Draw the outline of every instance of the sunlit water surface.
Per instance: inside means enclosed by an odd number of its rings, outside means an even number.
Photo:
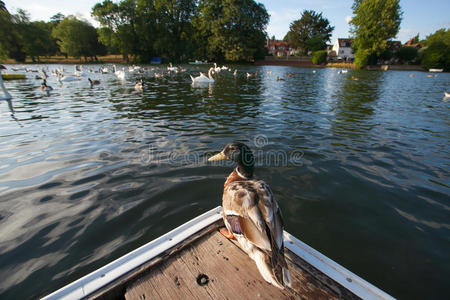
[[[101,84],[91,89],[86,78],[60,85],[52,75],[47,83],[55,88],[49,95],[39,90],[40,81],[33,78],[38,73],[27,73],[28,80],[5,82],[13,97],[12,103],[0,100],[0,299],[27,299],[45,295],[109,262],[200,214],[220,204],[224,179],[232,169],[232,164],[207,163],[206,158],[232,140],[244,141],[255,151],[257,164],[256,175],[269,183],[283,211],[287,231],[393,296],[405,299],[444,299],[450,292],[450,230],[449,175],[450,101],[443,99],[444,91],[450,91],[450,74],[441,74],[431,79],[421,72],[402,72],[352,71],[339,75],[337,69],[309,69],[282,67],[261,67],[257,78],[246,79],[245,72],[257,70],[250,66],[233,66],[239,69],[238,79],[226,70],[217,76],[214,85],[193,88],[188,74],[197,75],[199,70],[206,71],[206,66],[186,66],[187,72],[155,80],[153,70],[127,75],[127,81],[121,81],[111,74],[87,73],[93,79],[101,79]],[[142,93],[135,91],[134,82],[142,77],[145,85]],[[285,80],[276,82],[276,75]]]

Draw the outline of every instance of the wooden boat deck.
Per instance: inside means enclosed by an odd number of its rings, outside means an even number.
[[[287,249],[286,255],[293,282],[292,289],[279,289],[265,282],[259,273],[255,264],[235,241],[231,241],[224,237],[218,232],[218,228],[224,224],[221,220],[204,229],[189,240],[168,252],[155,258],[142,268],[140,275],[124,279],[122,285],[107,289],[89,298],[103,299],[122,298],[129,300],[164,299],[361,299],[303,261]]]
[[[281,290],[265,282],[259,273],[254,262],[234,243],[228,240],[216,230],[204,236],[195,242],[153,268],[149,273],[126,287],[125,299],[130,300],[157,299],[294,299],[298,298],[311,299],[337,299],[342,297],[342,292],[340,295],[326,287],[316,278],[290,260],[289,266],[293,280],[292,290]],[[346,298],[355,299],[349,293]]]
[[[336,299],[393,299],[392,297],[331,260],[284,231],[285,253],[292,278],[292,287],[281,290],[265,282],[254,263],[244,251],[240,249],[236,241],[225,238],[217,230],[224,225],[221,215],[221,207],[217,207],[163,235],[101,268],[60,289],[45,297],[44,300],[63,299],[125,299],[129,300],[166,299]]]

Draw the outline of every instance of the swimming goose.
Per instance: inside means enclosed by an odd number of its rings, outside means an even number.
[[[193,84],[198,83],[212,83],[215,81],[213,77],[212,76],[213,68],[211,67],[208,72],[208,77],[207,77],[201,72],[200,71],[200,76],[194,77],[191,74],[190,76]]]
[[[0,65],[0,86],[4,94],[4,97],[0,97],[0,100],[8,100],[12,99],[12,97],[10,93],[8,91],[4,85],[2,74],[1,74],[3,69],[4,70],[7,68],[2,65]]]
[[[244,250],[255,262],[260,273],[265,280],[279,288],[291,285],[291,278],[284,255],[283,222],[280,209],[268,185],[263,180],[258,180],[253,178],[254,162],[253,155],[249,147],[242,143],[234,142],[229,144],[218,154],[211,157],[207,161],[232,160],[238,164],[225,181],[222,201],[223,213],[223,219],[227,229],[221,228],[220,232],[229,239],[236,239]]]
[[[88,79],[88,80],[92,88],[94,85],[98,85],[100,84],[100,80],[93,80],[89,78]]]
[[[52,87],[47,85],[46,80],[47,79],[43,79],[43,81],[40,87],[41,92],[42,91],[46,91],[48,92],[53,90],[53,88]]]

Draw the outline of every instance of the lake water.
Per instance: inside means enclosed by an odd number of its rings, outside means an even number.
[[[28,80],[5,82],[13,98],[12,103],[0,100],[0,299],[33,299],[49,293],[163,234],[196,216],[220,204],[224,180],[232,168],[231,164],[207,163],[205,159],[233,140],[245,141],[256,154],[256,176],[268,182],[283,211],[287,231],[388,293],[402,299],[444,299],[450,292],[450,189],[449,170],[450,102],[443,99],[444,91],[450,91],[450,73],[431,78],[422,72],[379,71],[352,71],[338,75],[338,69],[311,69],[279,67],[232,66],[240,71],[237,79],[229,72],[221,72],[212,86],[192,87],[189,75],[207,70],[207,66],[186,66],[187,72],[155,79],[153,71],[129,74],[124,82],[111,74],[88,73],[92,79],[101,79],[101,84],[91,89],[86,77],[80,81],[58,84],[54,76],[47,81],[54,89],[49,95],[39,90],[40,81],[33,78],[38,73],[27,73]],[[142,93],[135,91],[134,82],[142,77],[145,85]],[[244,72],[259,69],[259,77],[247,79]]]

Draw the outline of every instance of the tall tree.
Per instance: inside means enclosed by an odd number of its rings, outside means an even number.
[[[263,56],[266,36],[265,29],[269,20],[269,16],[263,4],[257,3],[252,0],[199,0],[198,13],[195,18],[194,23],[194,27],[198,35],[198,39],[203,41],[202,46],[206,51],[208,58],[217,59],[225,59],[231,61],[251,61],[257,56]]]
[[[326,43],[330,41],[331,33],[334,29],[330,24],[328,20],[322,16],[322,13],[318,13],[312,10],[304,10],[300,19],[293,21],[290,25],[290,29],[285,38],[292,45],[297,48],[300,48],[303,53],[307,53],[310,51],[322,50],[326,48]]]
[[[356,49],[355,58],[355,63],[358,67],[362,67],[368,64],[369,57],[374,56],[380,56],[388,47],[387,41],[395,37],[398,33],[402,17],[402,12],[399,4],[400,0],[355,0],[352,8],[355,15],[352,19],[350,23],[352,27],[351,31],[355,38],[352,46]]]
[[[75,57],[84,57],[86,61],[88,57],[94,57],[102,51],[102,45],[98,41],[98,35],[96,30],[92,25],[85,21],[80,20],[73,16],[68,16],[53,29],[52,35],[58,39],[58,43],[62,52]]]
[[[108,43],[105,45],[110,49],[116,47],[119,49],[125,59],[128,60],[130,54],[134,55],[138,54],[139,50],[146,46],[139,43],[139,36],[137,27],[140,22],[138,6],[138,3],[147,7],[141,7],[143,15],[148,12],[148,7],[152,1],[147,1],[125,0],[118,3],[113,2],[110,0],[105,0],[101,3],[97,3],[92,9],[91,15],[104,27],[99,32],[101,35],[100,40]],[[146,34],[145,30],[142,34]]]
[[[2,24],[2,28],[0,31],[0,57],[5,58],[9,57],[14,59],[20,62],[24,62],[26,58],[26,54],[24,50],[24,41],[20,31],[20,24],[30,22],[24,10],[19,10],[17,14],[12,15],[6,10],[0,10],[0,24]]]

